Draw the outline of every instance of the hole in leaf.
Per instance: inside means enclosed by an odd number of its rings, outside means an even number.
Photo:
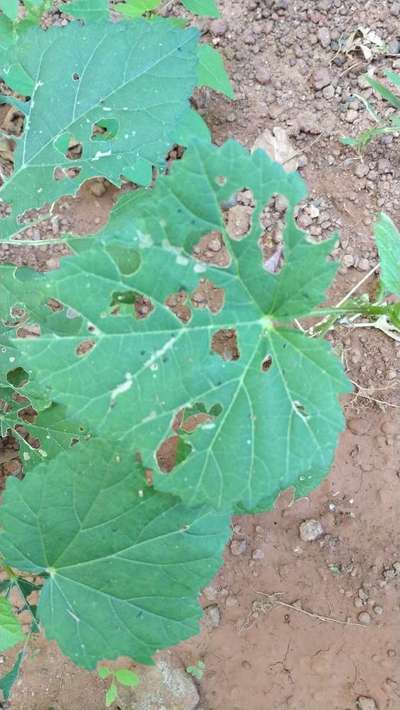
[[[189,321],[191,317],[191,311],[190,307],[186,303],[188,295],[186,291],[182,290],[178,292],[173,294],[172,294],[167,297],[165,301],[165,305],[176,315],[178,319],[185,323]]]
[[[216,176],[215,178],[215,182],[218,186],[223,187],[227,182],[227,178],[224,176]]]
[[[222,208],[224,211],[224,217],[229,235],[232,239],[239,241],[247,236],[251,230],[253,210],[254,212],[255,202],[252,191],[245,189],[233,195],[228,201],[222,203]]]
[[[47,301],[47,305],[52,312],[62,311],[64,307],[62,303],[56,299],[52,298],[51,298]]]
[[[193,292],[191,296],[191,301],[194,308],[208,308],[213,315],[217,313],[223,308],[225,294],[224,289],[216,287],[212,282],[206,279],[200,279],[198,287]]]
[[[143,319],[149,316],[154,307],[150,299],[135,291],[125,291],[123,292],[113,292],[111,304],[112,311],[112,315],[133,315],[138,319]]]
[[[211,350],[227,361],[236,360],[240,359],[240,353],[237,341],[237,335],[235,329],[221,329],[215,333],[212,337]]]
[[[23,368],[19,367],[13,370],[9,371],[7,375],[7,381],[14,387],[19,388],[24,386],[29,380],[29,375]]]
[[[223,412],[223,406],[217,403],[211,406],[208,411],[203,402],[197,402],[179,411],[174,420],[172,427],[176,433],[184,433],[189,434],[194,432],[198,427],[213,428],[213,421]]]
[[[308,418],[309,416],[304,405],[300,402],[298,401],[294,401],[293,404],[297,414],[301,416],[303,418]]]
[[[269,354],[263,361],[261,367],[262,371],[264,372],[268,372],[270,369],[272,365],[272,358]]]
[[[24,114],[15,107],[8,104],[2,104],[0,107],[0,129],[6,134],[20,136],[23,132],[24,128],[25,118]],[[1,141],[4,151],[4,145],[3,140]],[[13,141],[13,148],[14,150],[15,146]],[[5,144],[9,143],[5,140]]]
[[[283,236],[285,225],[285,221],[287,206],[287,202],[286,198],[280,195],[275,195],[264,209],[261,216],[261,223],[264,233],[261,238],[260,243],[263,265],[266,271],[274,274],[280,272],[284,264],[284,251]]]
[[[156,457],[159,468],[164,473],[169,473],[178,465],[187,459],[192,450],[191,445],[184,439],[180,436],[174,435],[165,440],[160,446],[156,453]]]
[[[82,157],[83,149],[82,143],[75,138],[72,134],[66,132],[58,136],[54,141],[54,146],[58,152],[70,160],[76,160]]]
[[[68,145],[68,148],[65,155],[70,160],[77,160],[81,158],[83,153],[83,146],[80,142],[73,138],[70,138]]]
[[[81,342],[77,347],[75,351],[77,356],[81,357],[87,355],[93,348],[96,344],[95,340],[87,339],[82,341]]]
[[[217,231],[214,231],[202,237],[198,243],[193,248],[193,255],[199,260],[223,268],[229,266],[230,262],[230,258],[229,253],[226,247],[221,233]]]
[[[18,338],[31,338],[40,337],[41,332],[39,324],[29,324],[21,326],[17,329],[16,333]]]
[[[119,123],[117,119],[113,118],[106,118],[108,119],[103,119],[92,125],[92,129],[91,140],[98,141],[111,140],[115,138],[118,132],[119,128]]]
[[[53,179],[57,181],[68,179],[73,179],[79,175],[81,171],[81,168],[76,166],[77,167],[70,168],[56,167],[53,172]]]
[[[80,80],[80,76],[76,71],[72,76],[73,81],[78,81]]]

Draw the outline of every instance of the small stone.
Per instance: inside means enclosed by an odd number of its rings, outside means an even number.
[[[330,100],[333,98],[335,94],[335,90],[332,84],[330,84],[324,88],[322,92],[325,99]]]
[[[221,614],[218,606],[215,604],[210,606],[206,607],[205,612],[205,617],[206,625],[210,628],[215,628],[219,626],[221,619]]]
[[[244,539],[240,540],[233,540],[230,545],[230,550],[232,555],[237,556],[244,554],[246,551],[247,545],[246,541]]]
[[[248,207],[241,205],[236,205],[229,210],[228,219],[228,229],[231,236],[237,238],[244,236],[249,230],[251,222],[251,212]]]
[[[321,90],[327,86],[331,83],[331,75],[329,69],[324,67],[321,67],[314,72],[313,79],[314,88],[317,90]]]
[[[354,599],[354,606],[357,608],[361,609],[364,605],[362,600],[358,597]]]
[[[252,559],[255,560],[260,560],[264,559],[265,555],[265,554],[261,549],[257,549],[253,552],[252,557]]]
[[[378,172],[381,174],[386,174],[392,172],[392,171],[389,160],[385,158],[381,158],[378,162]]]
[[[362,178],[366,177],[369,171],[369,170],[368,166],[364,163],[360,162],[356,165],[354,172],[357,177],[361,179]]]
[[[313,519],[309,519],[302,522],[299,527],[299,534],[301,539],[305,542],[310,542],[316,540],[324,534],[324,531],[320,521]]]
[[[361,624],[365,625],[369,625],[371,622],[371,618],[369,613],[367,612],[361,612],[358,616],[358,620]]]
[[[379,616],[383,614],[384,611],[383,607],[379,605],[375,605],[373,608],[374,613]]]
[[[378,710],[378,707],[375,701],[375,700],[370,697],[362,696],[360,696],[357,700],[358,710]]]
[[[360,258],[357,266],[358,270],[363,271],[367,271],[370,269],[370,265],[368,259],[364,258]]]
[[[327,48],[330,44],[331,40],[330,32],[328,28],[323,27],[318,30],[317,36],[319,41],[323,48]]]
[[[218,36],[223,36],[226,32],[228,28],[228,26],[225,20],[221,19],[214,19],[210,24],[210,29],[212,34]]]
[[[271,74],[267,67],[265,66],[260,66],[256,68],[255,75],[256,81],[261,84],[264,85],[268,84],[271,80]]]
[[[354,264],[354,259],[353,255],[349,254],[348,254],[343,257],[343,264],[348,268],[352,267]]]
[[[358,117],[358,112],[353,109],[349,109],[346,114],[346,121],[349,123],[353,123]]]

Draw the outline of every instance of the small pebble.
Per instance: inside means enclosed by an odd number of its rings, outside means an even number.
[[[243,540],[233,540],[230,545],[230,550],[232,555],[237,556],[244,554],[246,551],[247,545],[246,541],[242,539]]]
[[[260,560],[264,559],[265,555],[265,554],[261,549],[257,549],[253,552],[252,557],[252,559],[255,560]]]
[[[358,616],[358,620],[361,624],[365,625],[369,625],[371,622],[371,618],[368,612],[361,612]]]
[[[302,522],[299,527],[299,533],[300,537],[303,541],[308,542],[316,540],[324,534],[324,530],[320,522],[314,519],[309,519]]]
[[[318,38],[320,43],[323,48],[327,48],[330,44],[331,40],[331,36],[328,28],[323,27],[318,30]]]
[[[364,696],[360,696],[357,700],[358,710],[378,710],[378,706],[373,698]]]

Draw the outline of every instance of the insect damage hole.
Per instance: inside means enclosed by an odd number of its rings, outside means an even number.
[[[272,359],[271,355],[267,355],[262,362],[261,367],[262,372],[268,372],[272,366]]]
[[[108,119],[103,119],[93,124],[92,127],[91,140],[96,141],[113,140],[117,136],[119,129],[119,123],[117,119],[113,118],[106,118]]]
[[[227,268],[230,264],[230,256],[221,233],[217,231],[212,231],[201,238],[196,245],[193,246],[192,252],[195,258],[203,262],[208,263],[221,268]]]
[[[192,306],[195,308],[207,308],[211,313],[216,314],[223,308],[225,295],[224,289],[217,287],[210,281],[206,279],[200,279],[198,287],[192,292],[191,299]]]
[[[248,189],[244,189],[232,195],[228,201],[220,203],[223,210],[225,224],[230,237],[234,240],[239,241],[245,238],[250,233],[252,225],[253,215],[256,203],[252,191]]]
[[[279,273],[284,265],[284,233],[286,221],[286,215],[288,203],[286,198],[281,195],[274,195],[265,207],[260,216],[261,225],[263,232],[260,242],[260,247],[263,265],[266,271],[273,274]]]
[[[300,402],[296,400],[294,401],[293,402],[293,407],[295,411],[300,417],[304,419],[308,419],[309,415],[304,405]]]
[[[67,179],[74,179],[79,175],[81,171],[81,167],[75,166],[73,168],[55,167],[53,173],[53,178],[55,181],[59,181]]]
[[[240,353],[237,340],[237,334],[235,329],[221,329],[212,335],[211,350],[217,354],[223,359],[227,361],[234,361],[240,359]]]
[[[190,320],[192,313],[189,305],[187,304],[188,294],[185,290],[181,289],[179,292],[170,294],[165,300],[165,304],[170,311],[176,315],[176,316],[181,322],[186,323]]]
[[[156,452],[156,458],[159,468],[162,473],[169,473],[177,466],[188,458],[192,450],[192,446],[182,437],[178,435],[173,435],[164,440]]]
[[[173,421],[172,426],[174,434],[168,437],[162,442],[157,451],[156,456],[157,462],[160,469],[163,473],[169,473],[177,466],[188,458],[193,449],[187,437],[191,435],[199,428],[206,429],[213,429],[215,426],[215,420],[219,417],[223,410],[222,404],[216,403],[208,407],[202,402],[196,402],[180,410],[176,415]]]
[[[85,339],[76,347],[75,352],[78,357],[82,357],[85,356],[95,347],[96,343],[94,340],[90,339]]]
[[[112,294],[111,307],[111,314],[116,316],[121,315],[132,315],[140,320],[148,317],[154,309],[154,306],[151,300],[138,292],[132,291],[126,291],[124,292],[115,292]]]

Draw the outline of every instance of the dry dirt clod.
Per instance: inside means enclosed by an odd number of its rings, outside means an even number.
[[[168,710],[193,710],[198,707],[199,697],[195,684],[178,659],[171,653],[166,652],[158,655],[155,666],[140,666],[140,683],[136,689],[120,687],[119,692],[121,704],[124,710],[146,710],[158,708],[168,708]]]
[[[358,710],[379,710],[378,706],[373,698],[364,696],[360,696],[357,700],[357,702]]]
[[[299,527],[299,534],[301,539],[305,542],[310,542],[316,540],[324,534],[324,530],[319,520],[309,519],[302,522]]]
[[[246,551],[247,545],[246,541],[242,539],[243,540],[233,540],[230,545],[230,550],[232,555],[237,556],[244,554]]]
[[[221,619],[221,614],[219,608],[217,604],[209,605],[205,610],[205,622],[206,626],[210,629],[216,628],[220,625]]]
[[[331,74],[328,68],[324,67],[321,67],[314,72],[313,79],[314,88],[317,90],[320,90],[327,86],[331,83]]]

